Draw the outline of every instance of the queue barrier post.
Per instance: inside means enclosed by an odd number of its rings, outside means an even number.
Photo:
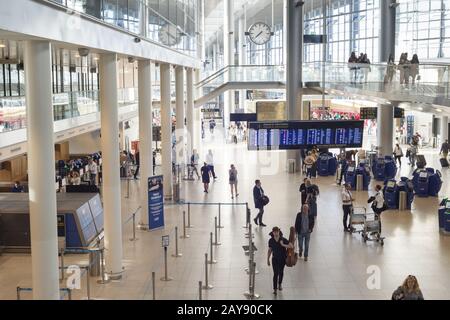
[[[214,260],[213,255],[213,234],[211,231],[210,236],[210,261],[209,259],[208,264],[216,264],[217,262],[218,261]]]
[[[182,257],[182,255],[183,254],[179,253],[178,242],[178,228],[176,225],[175,230],[175,253],[171,256],[177,258],[179,257]]]
[[[221,244],[218,240],[218,221],[216,216],[215,218],[215,242],[213,244],[216,246],[222,245]]]
[[[205,285],[203,287],[204,290],[209,290],[213,288],[213,286],[209,284],[208,269],[208,255],[209,254],[205,253]]]

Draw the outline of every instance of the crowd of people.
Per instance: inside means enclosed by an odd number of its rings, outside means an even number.
[[[352,73],[352,84],[356,84],[357,82],[361,83],[363,82],[368,83],[368,75],[371,70],[370,66],[371,62],[366,53],[360,53],[359,58],[354,51],[348,59],[349,67]]]
[[[228,128],[228,139],[226,139],[232,143],[236,144],[239,142],[244,142],[246,141],[247,131],[247,127],[245,123],[239,121],[234,124],[230,124]]]

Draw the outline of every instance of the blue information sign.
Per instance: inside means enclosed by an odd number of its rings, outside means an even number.
[[[149,221],[149,229],[152,230],[164,227],[164,206],[163,183],[163,176],[156,176],[148,178],[148,189]]]

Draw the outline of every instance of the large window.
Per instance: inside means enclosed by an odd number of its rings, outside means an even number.
[[[367,53],[369,59],[373,62],[378,62],[379,22],[379,0],[341,0],[339,1],[333,1],[327,7],[325,23],[328,37],[328,43],[326,60],[333,62],[346,62],[352,51],[358,53]],[[304,21],[305,34],[314,35],[318,35],[323,34],[323,12],[321,6],[315,7],[307,5],[305,9],[305,23]],[[304,51],[304,58],[306,62],[314,62],[323,60],[323,44],[305,44]]]
[[[450,34],[445,30],[450,29],[450,0],[399,0],[400,5],[397,10],[397,35],[396,33],[397,44],[396,51],[399,53],[404,52],[408,52],[410,57],[415,53],[419,55],[419,59],[428,59],[450,57]]]

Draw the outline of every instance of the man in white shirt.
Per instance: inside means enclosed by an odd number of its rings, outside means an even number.
[[[89,161],[89,167],[88,165],[90,176],[90,181],[91,185],[96,185],[96,178],[98,171],[97,165],[91,158]]]
[[[214,179],[217,179],[214,169],[214,165],[213,156],[212,150],[209,150],[207,155],[206,156],[206,162],[209,167],[210,171],[213,176]]]
[[[343,222],[344,232],[350,232],[351,230],[351,226],[349,223],[348,219],[350,214],[351,214],[353,206],[353,202],[354,200],[352,196],[351,189],[351,185],[347,183],[346,183],[343,189],[341,194],[342,198],[343,214],[344,212],[343,218]]]

